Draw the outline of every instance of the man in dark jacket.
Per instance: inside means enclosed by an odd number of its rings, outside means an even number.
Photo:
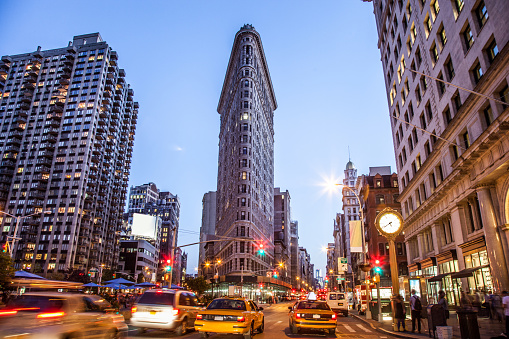
[[[420,300],[416,293],[415,289],[412,289],[411,292],[412,295],[410,299],[411,314],[412,322],[412,332],[415,332],[416,326],[416,321],[418,325],[417,327],[420,334],[421,332],[421,323],[422,309],[422,305]]]

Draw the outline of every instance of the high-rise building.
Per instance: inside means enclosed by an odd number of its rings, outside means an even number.
[[[4,214],[0,215],[0,241],[5,242],[11,237],[18,237],[12,250],[16,268],[46,273],[72,269],[83,270],[100,267],[115,268],[118,262],[119,238],[133,146],[138,104],[133,101],[133,91],[125,80],[126,72],[118,66],[118,56],[98,33],[76,36],[66,47],[42,51],[40,47],[36,51],[17,55],[3,56],[0,68],[0,155],[2,160],[0,168],[0,210],[18,217],[24,216],[16,233],[16,218]]]
[[[277,105],[260,36],[252,25],[244,25],[236,34],[217,110],[221,117],[219,140],[219,152],[217,190],[216,236],[239,238],[245,238],[247,241],[231,240],[215,244],[215,256],[222,261],[217,268],[219,275],[226,275],[225,281],[231,280],[238,281],[238,277],[245,272],[251,275],[264,275],[274,268],[274,142],[273,116]],[[264,245],[264,251],[258,251],[260,243]]]
[[[291,223],[290,196],[288,190],[281,192],[280,188],[274,188],[274,257],[276,266],[281,280],[288,282],[290,282],[292,276],[290,259],[291,255],[291,250],[290,246],[291,242],[290,223]]]
[[[200,230],[200,240],[198,268],[201,275],[207,258],[205,248],[206,243],[204,242],[215,236],[216,214],[216,191],[211,191],[204,194],[202,201],[202,222]]]
[[[507,211],[509,204],[509,153],[506,146],[509,142],[509,88],[508,84],[509,62],[509,7],[505,0],[449,1],[440,0],[412,1],[385,1],[375,0],[374,9],[378,32],[378,41],[385,79],[400,191],[399,199],[405,221],[404,232],[410,277],[431,277],[427,282],[434,287],[423,291],[431,301],[436,300],[436,291],[443,287],[450,303],[459,303],[460,290],[502,291],[509,288],[508,262],[509,234]]]
[[[150,183],[137,186],[132,186],[130,190],[129,200],[128,225],[132,225],[134,213],[136,213],[159,217],[161,221],[159,243],[155,246],[159,248],[159,274],[161,274],[168,261],[175,262],[175,255],[173,252],[177,243],[178,239],[180,208],[180,201],[177,195],[167,192],[161,192],[154,183]],[[174,275],[171,280],[178,283]]]
[[[300,259],[299,252],[299,244],[298,225],[298,221],[293,220],[290,224],[290,235],[291,239],[290,244],[290,255],[291,277],[291,284],[294,289],[300,289],[301,282],[300,278],[301,274],[300,268],[301,270],[299,259]]]
[[[347,274],[350,275],[354,274],[351,267],[356,268],[357,260],[360,259],[359,253],[351,253],[350,240],[350,221],[360,220],[360,203],[356,196],[357,192],[356,186],[357,176],[357,170],[353,162],[349,160],[345,167],[342,192],[342,201],[344,221],[342,225],[344,229],[346,249],[346,257],[349,264]]]

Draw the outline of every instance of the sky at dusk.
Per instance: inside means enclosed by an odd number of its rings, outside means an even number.
[[[220,118],[217,107],[230,54],[236,32],[246,23],[252,24],[261,37],[278,105],[274,118],[275,144],[275,186],[290,192],[292,219],[299,222],[299,245],[307,248],[315,267],[324,270],[327,256],[320,248],[333,240],[333,218],[341,209],[341,198],[338,190],[334,193],[324,191],[325,181],[341,182],[349,154],[360,175],[369,173],[369,167],[389,166],[396,172],[387,102],[372,4],[356,0],[306,1],[260,1],[252,2],[226,1],[113,1],[87,2],[65,1],[2,1],[2,34],[0,38],[0,56],[36,51],[38,45],[44,50],[65,47],[75,35],[97,32],[119,55],[118,65],[126,71],[126,79],[134,90],[134,100],[140,103],[129,186],[153,182],[163,191],[169,191],[179,196],[181,205],[179,245],[198,241],[204,193],[216,190],[219,128]],[[188,254],[188,273],[194,273],[198,258],[198,247],[185,247]]]

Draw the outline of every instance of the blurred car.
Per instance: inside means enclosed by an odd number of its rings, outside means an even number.
[[[260,333],[264,332],[264,319],[263,308],[257,306],[253,301],[240,298],[233,298],[227,297],[214,299],[206,308],[198,314],[195,324],[195,329],[200,332],[202,338],[207,338],[210,332],[215,333],[222,333],[243,334],[245,339],[250,339],[256,330]]]
[[[122,315],[118,315],[108,302],[99,296],[82,294],[47,292],[30,292],[17,297],[9,302],[6,308],[0,310],[0,338],[56,338],[72,338],[76,337],[95,338],[116,338],[123,337],[127,332],[128,328]]]
[[[324,331],[326,333],[335,334],[337,317],[335,312],[331,310],[326,301],[310,300],[305,300],[296,302],[293,307],[289,307],[289,327],[292,333],[295,334],[299,333],[303,329],[308,329]]]
[[[132,316],[130,320],[131,325],[137,327],[141,333],[147,328],[156,329],[162,329],[175,331],[177,335],[183,335],[189,330],[194,329],[194,325],[198,312],[202,309],[202,305],[198,303],[198,299],[194,293],[188,291],[168,289],[152,289],[146,291],[132,307]]]

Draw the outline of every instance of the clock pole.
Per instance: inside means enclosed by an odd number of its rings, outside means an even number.
[[[396,253],[394,238],[390,237],[389,239],[388,237],[389,245],[389,251],[390,263],[391,275],[393,290],[393,294],[396,295],[399,293],[399,284],[398,267]]]

